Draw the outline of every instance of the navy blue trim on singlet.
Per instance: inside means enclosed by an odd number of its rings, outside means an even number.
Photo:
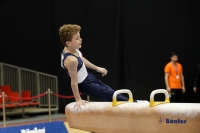
[[[66,69],[64,65],[64,60],[69,56],[73,56],[77,58],[78,62],[77,71],[78,71],[82,68],[83,64],[83,62],[81,58],[73,54],[69,53],[62,53],[64,57],[62,61],[63,65],[63,66],[67,72],[68,73],[67,67]]]

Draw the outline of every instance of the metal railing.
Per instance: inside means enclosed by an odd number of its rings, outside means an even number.
[[[51,122],[52,121],[51,108],[51,100],[52,102],[51,98],[52,98],[50,94],[51,94],[51,90],[49,88],[48,91],[47,90],[45,95],[48,94],[47,97],[48,111],[48,121]],[[5,97],[8,97],[3,91],[0,96],[1,100],[2,98],[2,102],[3,116],[3,127],[6,127],[6,114],[5,101]]]
[[[0,85],[9,85],[11,86],[11,90],[14,91],[19,92],[20,98],[21,96],[21,92],[24,91],[29,90],[33,96],[38,95],[46,91],[47,88],[51,88],[52,91],[56,93],[58,93],[58,81],[57,76],[52,75],[24,68],[0,62]],[[39,108],[40,107],[47,107],[49,106],[48,101],[48,97],[45,96],[45,97],[38,98],[37,101],[40,102]],[[51,97],[51,107],[59,108],[58,107],[58,97],[53,97],[55,96]]]

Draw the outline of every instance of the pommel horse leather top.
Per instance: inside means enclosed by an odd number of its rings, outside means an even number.
[[[154,90],[150,96],[150,102],[144,101],[132,102],[133,100],[132,93],[128,90],[122,89],[124,90],[117,90],[113,96],[113,102],[90,102],[84,106],[81,107],[81,110],[77,111],[74,108],[75,102],[68,104],[65,109],[67,119],[70,127],[87,131],[98,133],[162,133],[167,133],[171,132],[176,133],[200,133],[200,103],[169,103],[169,96],[167,91],[163,89]],[[129,101],[125,102],[120,102],[116,101],[116,96],[120,93],[129,93]],[[165,93],[165,102],[154,102],[154,95],[158,93]]]

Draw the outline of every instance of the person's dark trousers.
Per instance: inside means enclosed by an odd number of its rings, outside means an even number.
[[[106,85],[100,81],[100,80],[90,73],[88,73],[88,75],[84,81],[82,83],[78,84],[79,90],[81,93],[91,96],[98,98],[105,101],[110,101],[111,103],[113,96],[114,92],[116,91],[112,89],[112,88],[107,85]],[[117,96],[117,100],[120,101],[128,101],[128,98],[120,94],[118,95]]]
[[[171,95],[170,102],[173,103],[181,103],[182,101],[182,96],[183,94],[182,89],[173,89],[172,87],[171,91]]]

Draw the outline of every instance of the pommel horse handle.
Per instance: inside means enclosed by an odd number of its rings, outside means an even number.
[[[164,89],[159,89],[152,91],[152,92],[150,96],[150,105],[148,106],[153,107],[157,105],[166,103],[170,103],[169,96],[168,92]],[[165,101],[163,102],[155,102],[154,99],[155,94],[159,94],[157,93],[164,93],[165,95]]]
[[[117,106],[117,105],[125,103],[125,102],[120,101],[119,103],[117,100],[117,95],[121,93],[128,93],[129,97],[128,103],[129,102],[133,102],[133,96],[130,90],[126,89],[120,89],[122,90],[118,90],[114,92],[113,97],[112,106]]]

